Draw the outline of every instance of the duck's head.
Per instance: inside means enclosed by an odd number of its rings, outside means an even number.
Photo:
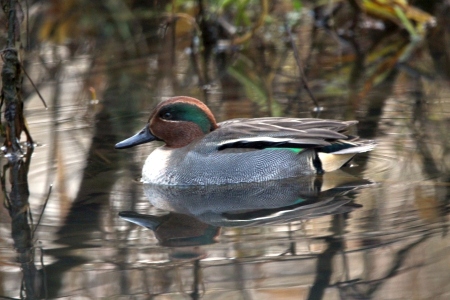
[[[214,116],[206,105],[200,101],[194,98],[184,96],[174,97],[160,103],[151,114],[148,123],[140,132],[129,138],[116,144],[115,149],[122,149],[157,140],[165,142],[167,147],[177,148],[186,146],[194,140],[203,136],[214,130],[218,127],[215,120]]]

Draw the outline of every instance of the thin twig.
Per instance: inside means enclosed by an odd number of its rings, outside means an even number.
[[[319,105],[317,101],[311,91],[306,80],[306,77],[304,73],[299,53],[298,49],[293,39],[293,37],[289,26],[287,21],[285,21],[285,29],[288,35],[289,39],[289,41],[293,50],[293,53],[299,70],[301,83],[306,90],[307,92],[314,104],[316,109],[319,109]]]
[[[37,87],[34,83],[33,81],[28,74],[23,66],[21,64],[21,67],[24,73],[32,85],[42,102],[45,108],[48,109],[48,107],[44,99],[40,93]]]
[[[29,1],[27,0],[25,1],[26,9],[26,41],[27,45],[26,46],[27,51],[30,51],[30,35],[29,18]]]
[[[49,188],[47,196],[45,200],[44,205],[42,209],[41,214],[40,213],[39,218],[35,226],[34,227],[32,234],[33,237],[34,235],[34,234],[40,223],[46,207],[51,194],[52,188],[54,186],[50,185]]]
[[[41,268],[42,266],[43,281],[44,287],[45,299],[48,299],[48,291],[47,280],[47,276],[45,268],[44,259],[44,250],[42,247],[38,247],[40,250],[41,251],[40,256]]]

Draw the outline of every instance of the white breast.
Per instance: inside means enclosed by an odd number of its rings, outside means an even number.
[[[168,177],[166,173],[169,168],[168,167],[169,160],[171,156],[171,150],[165,149],[161,147],[154,150],[147,158],[144,165],[142,172],[142,177],[141,181],[145,183],[168,184],[171,184],[167,182]]]

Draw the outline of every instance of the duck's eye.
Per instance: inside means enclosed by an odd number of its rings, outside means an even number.
[[[164,119],[168,120],[172,119],[172,113],[168,112],[164,112],[163,114],[162,112],[161,118]]]

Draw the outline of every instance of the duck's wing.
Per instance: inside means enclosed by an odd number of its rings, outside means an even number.
[[[236,119],[219,123],[219,128],[210,134],[216,141],[219,150],[230,148],[256,148],[260,149],[267,148],[308,148],[334,146],[335,151],[342,150],[336,145],[358,140],[356,137],[344,134],[348,127],[357,123],[357,121],[344,121],[317,119],[271,118],[258,118],[256,119]]]

